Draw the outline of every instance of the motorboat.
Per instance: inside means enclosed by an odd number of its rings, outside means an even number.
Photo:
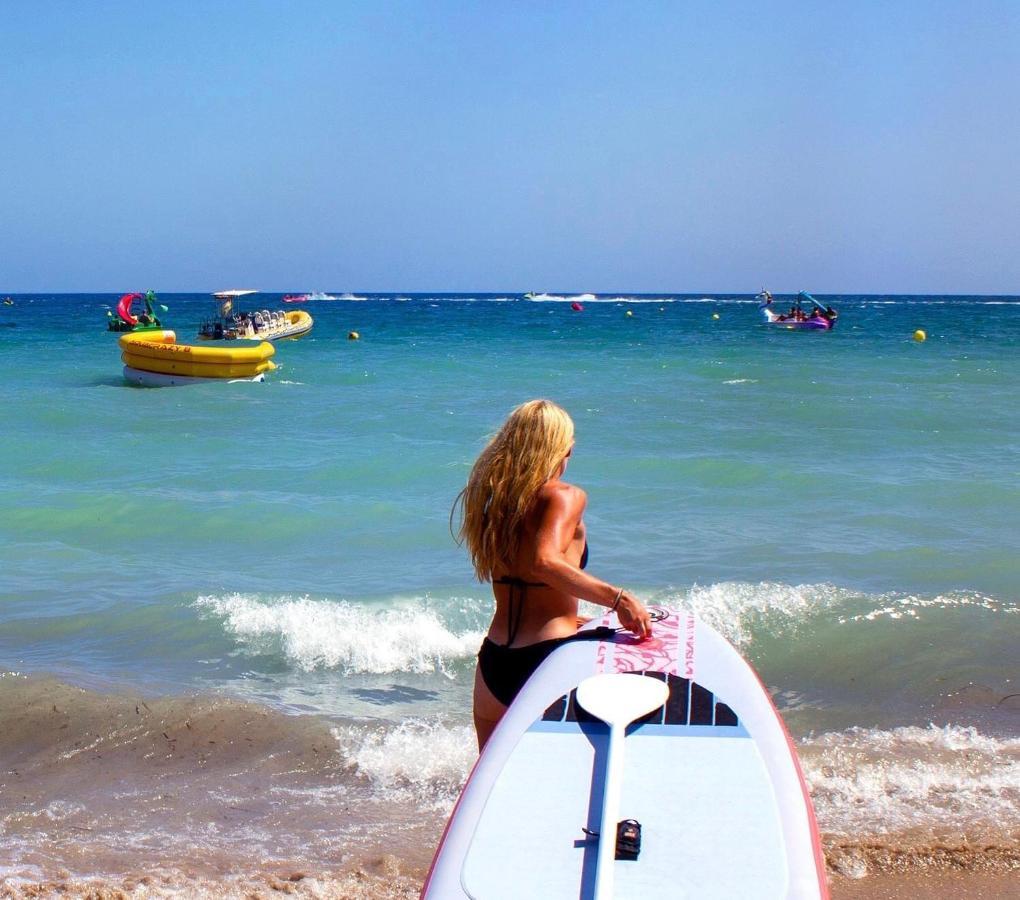
[[[252,340],[269,341],[299,337],[310,331],[313,326],[312,316],[304,310],[239,310],[236,305],[239,298],[257,293],[253,290],[226,290],[212,294],[217,303],[217,314],[200,325],[198,336],[206,340]]]

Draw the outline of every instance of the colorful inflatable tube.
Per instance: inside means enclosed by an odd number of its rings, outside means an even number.
[[[138,293],[129,293],[122,296],[117,305],[116,311],[121,320],[127,324],[133,326],[138,324],[138,318],[131,313],[131,307],[134,300],[142,300],[142,295]]]
[[[268,341],[255,345],[239,346],[235,345],[195,346],[176,343],[175,333],[170,331],[124,333],[119,339],[126,376],[130,381],[138,382],[137,378],[128,376],[128,370],[172,377],[177,378],[166,383],[187,383],[181,380],[254,379],[275,368],[271,358],[276,350]],[[151,383],[164,383],[159,379],[150,379]]]

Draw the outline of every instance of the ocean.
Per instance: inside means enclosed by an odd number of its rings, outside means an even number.
[[[363,878],[418,884],[476,753],[469,709],[474,659],[493,600],[450,534],[450,508],[479,449],[515,404],[540,395],[560,402],[576,421],[577,443],[566,478],[587,490],[591,571],[654,604],[693,609],[738,647],[766,682],[798,746],[832,871],[852,878],[948,864],[964,870],[1003,871],[1020,866],[1020,358],[1020,297],[823,296],[841,315],[832,333],[798,333],[763,326],[751,295],[429,294],[349,295],[304,304],[316,321],[309,337],[279,343],[268,381],[150,389],[125,384],[115,335],[105,330],[116,294],[15,295],[1,310],[3,438],[0,449],[0,885],[72,878],[160,877],[162,884],[221,883],[258,871],[287,880]],[[164,323],[188,341],[214,306],[208,294],[161,294]],[[282,308],[281,295],[258,294],[247,307]]]

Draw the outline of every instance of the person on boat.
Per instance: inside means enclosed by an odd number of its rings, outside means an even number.
[[[588,556],[587,532],[583,520],[586,492],[562,480],[574,446],[574,425],[567,412],[551,401],[538,398],[516,407],[476,460],[451,512],[451,527],[459,504],[461,513],[458,543],[466,543],[478,580],[492,583],[496,610],[478,655],[473,698],[474,721],[480,750],[528,678],[557,647],[579,636],[578,599],[583,599],[615,611],[621,625],[643,639],[651,635],[650,613],[634,594],[585,572]]]

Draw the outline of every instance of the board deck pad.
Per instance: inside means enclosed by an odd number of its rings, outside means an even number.
[[[614,898],[817,898],[827,896],[817,832],[798,766],[783,725],[754,672],[722,638],[690,614],[670,612],[653,627],[653,638],[641,644],[623,632],[605,640],[571,642],[555,651],[529,681],[492,736],[467,783],[436,855],[422,897],[485,900],[594,897],[598,838],[585,834],[600,829],[609,728],[578,705],[575,687],[592,674],[629,672],[665,681],[670,691],[666,703],[627,726],[619,818],[633,818],[643,825],[639,859],[614,861]],[[617,624],[609,616],[588,626]]]

